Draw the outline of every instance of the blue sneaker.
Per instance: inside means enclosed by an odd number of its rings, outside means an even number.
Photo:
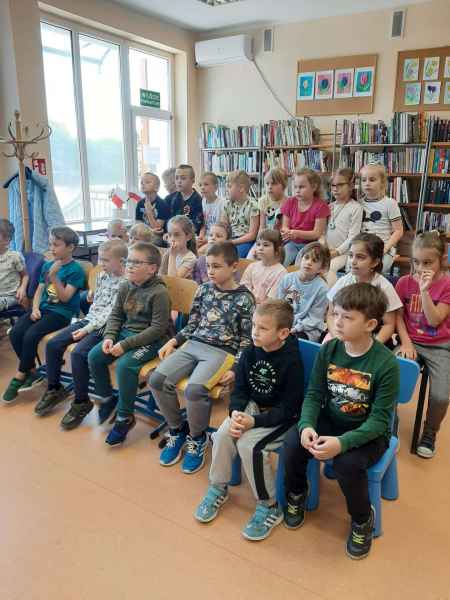
[[[163,466],[171,466],[177,463],[181,459],[184,446],[186,442],[187,435],[187,431],[183,430],[182,431],[170,430],[167,436],[167,442],[160,455],[160,464]]]
[[[197,440],[188,435],[186,441],[186,449],[182,467],[182,471],[187,474],[192,474],[200,470],[204,466],[206,458],[206,451],[209,441],[208,434],[204,433],[201,439]]]
[[[242,531],[242,535],[247,539],[251,541],[259,541],[268,537],[274,527],[280,524],[283,520],[283,511],[277,504],[271,507],[258,503],[257,504],[255,512]]]
[[[223,490],[212,485],[210,485],[205,496],[195,511],[194,516],[197,520],[203,523],[208,523],[217,517],[220,507],[229,499],[228,490]]]
[[[98,411],[98,418],[99,424],[103,424],[110,418],[114,411],[117,405],[118,401],[118,396],[113,396],[100,404]]]
[[[116,446],[122,444],[125,440],[129,431],[136,425],[136,420],[134,416],[132,416],[125,420],[116,420],[112,429],[109,433],[105,440],[105,443],[111,446]]]

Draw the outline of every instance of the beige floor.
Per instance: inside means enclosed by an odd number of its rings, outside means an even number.
[[[253,502],[246,484],[232,490],[232,497],[216,522],[202,527],[191,515],[207,484],[207,468],[192,477],[181,474],[179,465],[165,470],[158,465],[158,444],[147,439],[148,424],[140,422],[123,448],[110,450],[104,443],[105,431],[96,426],[95,415],[73,433],[58,429],[62,411],[41,420],[32,413],[38,390],[11,406],[0,406],[0,467],[2,486],[0,501],[0,600],[110,600],[209,599],[236,598],[243,600],[398,599],[444,600],[450,598],[448,568],[450,544],[448,508],[450,504],[449,482],[450,430],[448,423],[440,437],[439,454],[429,463],[408,454],[413,405],[402,411],[400,465],[401,498],[395,503],[383,502],[384,535],[374,542],[372,554],[366,561],[354,562],[345,557],[344,544],[348,526],[342,498],[335,482],[322,481],[320,510],[308,515],[304,529],[292,533],[280,525],[266,541],[251,544],[242,538],[239,531],[252,512]],[[0,387],[2,391],[15,366],[7,339],[0,342]]]

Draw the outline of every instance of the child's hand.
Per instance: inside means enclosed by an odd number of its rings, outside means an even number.
[[[248,430],[254,427],[255,425],[255,421],[254,417],[248,414],[240,412],[239,415],[239,423],[243,431],[243,432]]]
[[[55,260],[50,269],[49,270],[48,274],[49,278],[50,278],[56,275],[57,272],[61,269],[62,265],[62,261],[60,260]]]
[[[26,288],[19,287],[16,293],[16,298],[21,305],[24,301],[26,297]]]
[[[292,237],[293,231],[289,229],[283,229],[281,230],[282,240],[284,241],[288,241],[292,239]]]
[[[41,319],[41,313],[39,309],[33,309],[31,314],[30,316],[31,320],[36,321],[37,321]]]
[[[78,329],[72,333],[72,337],[74,341],[78,341],[85,337],[87,335],[87,331],[82,329]]]
[[[307,427],[302,430],[300,437],[300,441],[302,446],[306,449],[310,450],[311,447],[315,442],[318,438],[318,434],[317,433],[314,429],[310,427]]]
[[[229,430],[230,436],[236,438],[240,438],[244,430],[241,423],[241,419],[240,415],[243,414],[238,411],[233,411],[231,417],[231,421]]]
[[[94,291],[90,290],[89,290],[87,294],[86,299],[88,303],[92,303],[94,298]]]
[[[109,339],[107,339],[103,341],[102,347],[102,351],[106,354],[110,354],[112,347],[113,349],[114,344],[113,340]]]
[[[422,293],[429,290],[430,287],[434,276],[434,272],[429,270],[427,271],[423,271],[420,276],[418,281],[419,285],[420,292]]]
[[[413,344],[409,343],[410,344],[402,344],[397,351],[397,355],[408,359],[415,360],[417,359],[417,353]]]
[[[225,373],[219,381],[218,383],[221,385],[229,385],[233,383],[235,379],[235,372],[230,370]]]
[[[335,249],[330,249],[330,258],[332,259],[338,256],[339,256],[339,252]]]
[[[176,347],[176,342],[175,338],[172,338],[159,350],[158,355],[160,359],[160,360],[164,360],[166,358],[172,353],[175,351]]]
[[[319,436],[309,449],[309,450],[314,457],[319,460],[327,460],[333,458],[340,453],[342,449],[340,441],[338,437],[332,436]]]
[[[123,355],[124,353],[124,351],[120,343],[115,343],[110,350],[110,354],[114,356],[115,357],[119,357]]]

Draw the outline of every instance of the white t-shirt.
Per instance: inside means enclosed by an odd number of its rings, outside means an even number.
[[[336,202],[330,203],[330,215],[326,235],[326,240],[327,244],[330,248],[338,250],[340,255],[346,254],[350,247],[351,241],[355,236],[361,232],[362,219],[363,215],[363,208],[361,204],[355,200],[351,200],[343,205]]]
[[[394,287],[383,275],[376,273],[370,283],[379,288],[384,292],[388,301],[387,313],[401,308],[403,305]],[[357,279],[351,272],[341,277],[340,277],[332,288],[328,292],[327,297],[330,302],[332,302],[337,292],[346,286],[357,283]]]
[[[202,198],[202,208],[204,217],[205,227],[205,231],[206,235],[208,235],[212,226],[218,222],[223,219],[225,201],[223,198],[217,197],[215,201],[211,203],[204,198]]]
[[[401,213],[397,201],[392,198],[386,196],[376,201],[362,200],[363,211],[362,231],[374,234],[381,238],[383,242],[387,242],[391,236],[393,231],[391,223],[392,221],[401,219]]]

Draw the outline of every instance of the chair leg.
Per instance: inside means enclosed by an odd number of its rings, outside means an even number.
[[[233,462],[232,469],[232,474],[231,479],[229,483],[229,485],[233,486],[237,486],[241,484],[242,478],[242,470],[241,459],[239,455],[239,453],[234,460]]]
[[[428,371],[425,366],[422,371],[422,375],[417,406],[412,438],[410,452],[411,454],[415,454],[416,452],[422,422],[424,406],[426,396],[428,380]]]
[[[333,462],[331,461],[326,461],[324,467],[324,475],[327,479],[334,480],[336,479],[336,477],[333,466]]]
[[[392,461],[385,473],[381,483],[381,494],[382,498],[389,500],[394,500],[398,499],[399,493],[398,479],[397,468],[397,459],[395,455]]]
[[[320,483],[320,468],[321,462],[313,458],[314,459],[308,460],[307,477],[309,485],[309,492],[306,504],[306,508],[309,512],[317,509],[319,505]]]
[[[382,535],[382,518],[381,509],[382,511],[381,502],[381,486],[379,482],[369,481],[369,493],[370,501],[373,506],[375,510],[374,537],[378,537]]]
[[[278,462],[276,476],[276,496],[278,504],[283,507],[286,505],[285,482],[285,476],[284,453],[282,448],[277,452],[278,456]]]

